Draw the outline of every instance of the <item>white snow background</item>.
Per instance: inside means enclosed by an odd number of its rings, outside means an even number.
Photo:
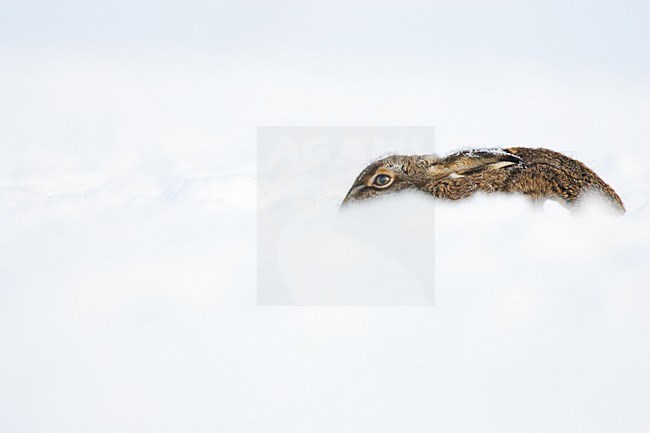
[[[650,173],[649,5],[644,2],[508,2],[370,3],[143,2],[3,1],[0,5],[0,426],[1,432],[647,432],[650,427]],[[536,213],[516,197],[482,197],[462,203],[436,205],[436,304],[432,307],[257,307],[256,302],[256,127],[260,125],[426,125],[435,124],[438,153],[476,146],[546,146],[586,162],[620,193],[630,212],[620,219],[595,211],[574,217],[553,203]],[[359,172],[341,173],[351,183]]]

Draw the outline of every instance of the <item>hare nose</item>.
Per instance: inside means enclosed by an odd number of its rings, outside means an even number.
[[[351,188],[344,199],[342,203],[342,206],[347,204],[355,200],[356,195],[360,190],[364,188],[364,185],[359,185]]]

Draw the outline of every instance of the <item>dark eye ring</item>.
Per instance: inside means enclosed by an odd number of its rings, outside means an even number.
[[[374,180],[374,184],[377,186],[383,187],[388,185],[391,181],[392,180],[391,176],[390,176],[386,174],[380,174],[376,176]]]

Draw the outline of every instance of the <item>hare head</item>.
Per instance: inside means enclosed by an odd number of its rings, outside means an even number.
[[[428,169],[437,158],[432,156],[392,155],[374,162],[364,169],[354,182],[343,201],[343,205],[356,201],[389,194],[408,189],[421,189],[430,175]]]

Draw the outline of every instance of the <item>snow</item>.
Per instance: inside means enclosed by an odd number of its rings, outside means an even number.
[[[453,155],[465,154],[469,157],[480,158],[482,154],[505,155],[512,156],[516,157],[517,156],[508,152],[503,149],[497,148],[476,148],[472,149],[468,149],[459,151],[454,153]]]
[[[649,106],[647,5],[617,3],[544,5],[406,4],[396,9],[388,4],[268,5],[162,2],[157,9],[140,2],[14,2],[3,7],[0,76],[0,430],[11,432],[126,432],[644,432],[650,425],[650,273]],[[435,306],[257,306],[256,126],[264,125],[436,125],[436,154],[443,155],[457,148],[504,146],[548,147],[583,161],[619,192],[629,211],[623,218],[605,214],[595,206],[574,217],[554,202],[535,212],[523,199],[483,195],[464,202],[435,204]],[[336,207],[367,160],[340,173],[338,195],[323,198],[323,209]],[[424,207],[423,197],[393,196],[370,207],[375,212]],[[320,267],[321,277],[336,280],[342,262]]]

